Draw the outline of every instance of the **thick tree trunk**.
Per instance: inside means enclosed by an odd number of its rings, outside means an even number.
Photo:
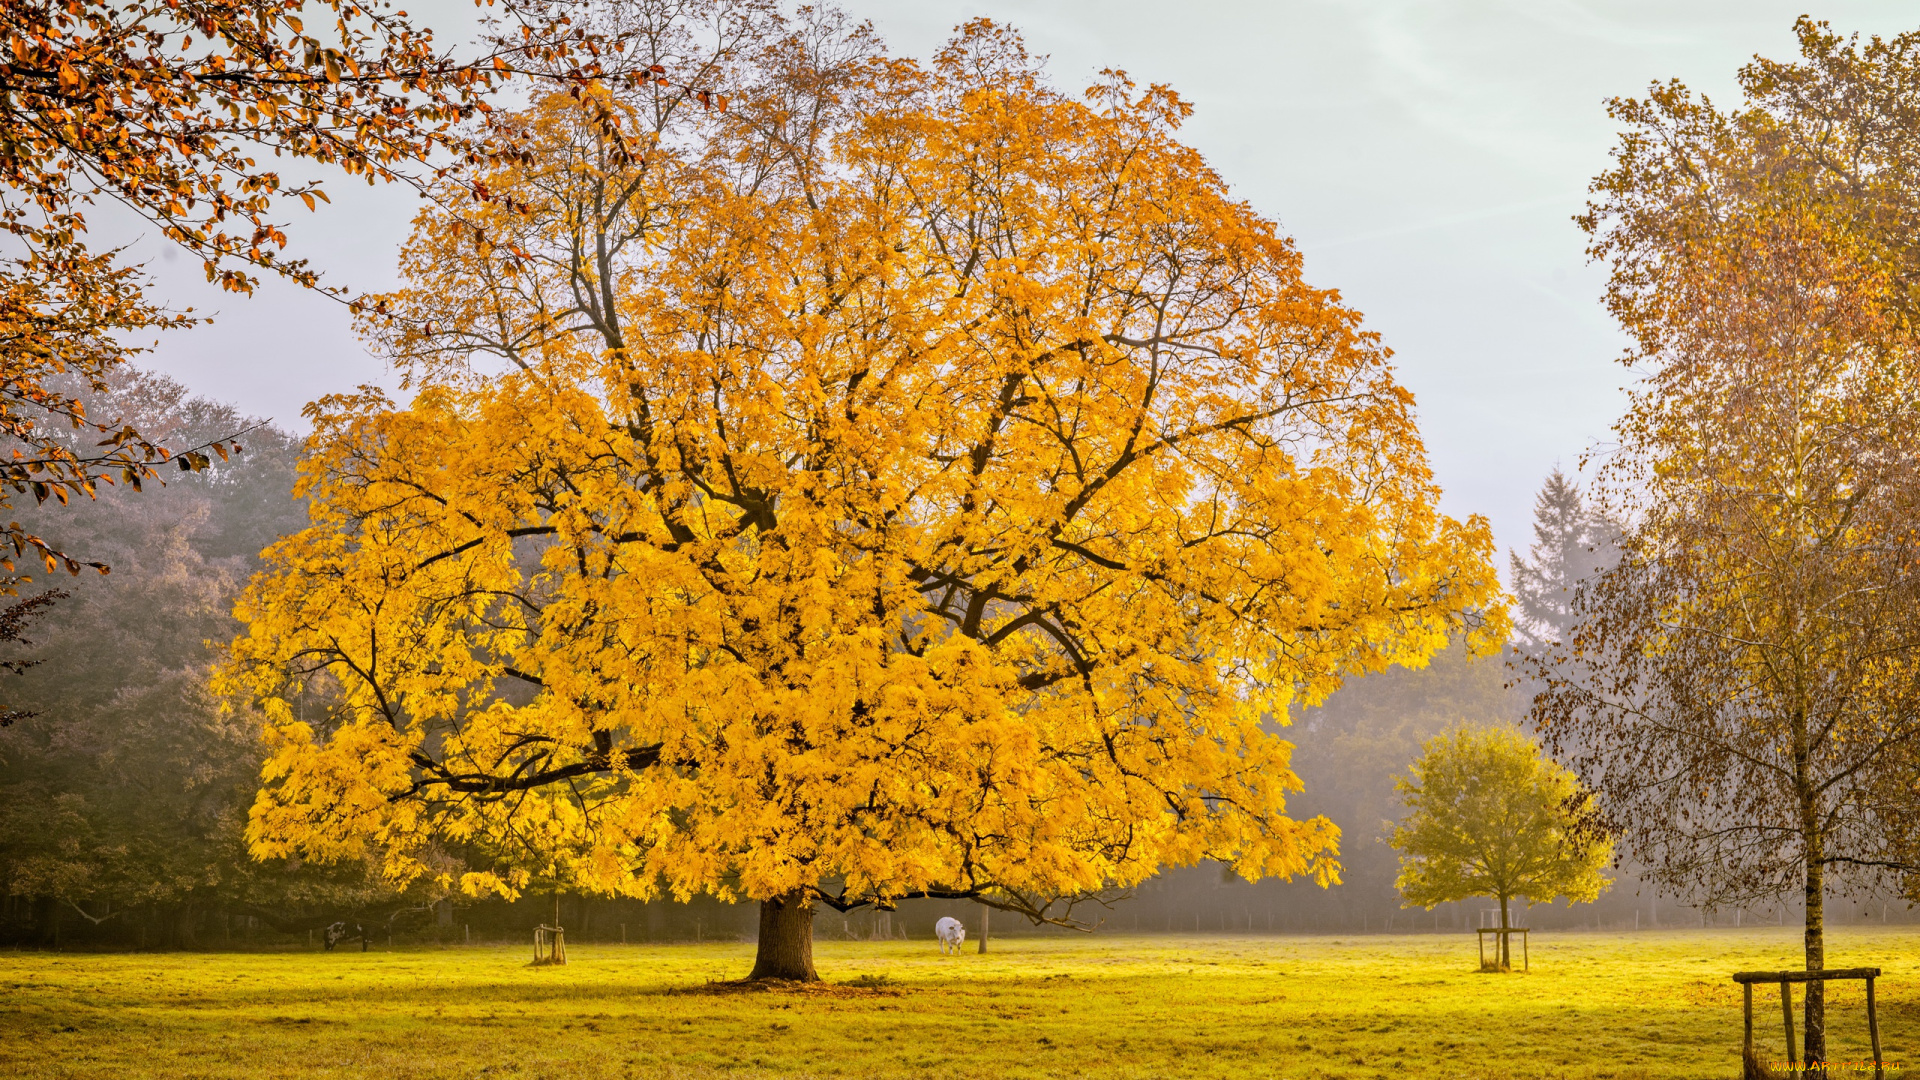
[[[814,965],[812,951],[814,909],[810,898],[801,891],[761,901],[759,935],[755,967],[749,977],[752,981],[772,979],[811,982],[819,981]]]

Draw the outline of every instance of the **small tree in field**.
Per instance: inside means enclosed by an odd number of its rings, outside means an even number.
[[[1612,841],[1593,831],[1583,809],[1588,798],[1571,773],[1543,756],[1535,741],[1512,729],[1477,730],[1463,727],[1429,740],[1409,776],[1396,784],[1409,811],[1389,842],[1402,853],[1402,868],[1396,883],[1406,905],[1430,909],[1436,904],[1489,895],[1499,902],[1502,930],[1510,928],[1509,901],[1517,895],[1539,900],[1593,901],[1610,883],[1602,871],[1611,859]],[[1503,968],[1511,961],[1503,934],[1497,960]]]

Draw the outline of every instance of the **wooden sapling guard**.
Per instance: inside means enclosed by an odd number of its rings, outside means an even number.
[[[558,926],[539,925],[535,928],[533,965],[538,966],[567,964],[564,942],[564,929]]]
[[[1798,1063],[1794,1035],[1791,990],[1791,983],[1843,979],[1863,979],[1866,986],[1866,1006],[1875,1080],[1884,1080],[1884,1063],[1882,1058],[1875,1000],[1875,981],[1882,971],[1877,968],[1851,968],[1818,971],[1742,972],[1733,974],[1732,979],[1743,985],[1744,1015],[1743,1075],[1748,1080],[1769,1075],[1760,1065],[1754,1051],[1753,985],[1757,983],[1779,983],[1780,990],[1789,1074],[1796,1072]]]
[[[1523,972],[1530,972],[1530,958],[1528,954],[1528,940],[1529,928],[1520,927],[1504,928],[1478,928],[1479,952],[1481,971],[1499,970],[1500,957],[1507,957],[1510,971],[1510,939],[1512,935],[1521,935],[1523,950]],[[1498,935],[1502,939],[1497,942],[1495,955],[1496,963],[1494,968],[1489,968],[1486,958],[1485,941],[1488,934]]]

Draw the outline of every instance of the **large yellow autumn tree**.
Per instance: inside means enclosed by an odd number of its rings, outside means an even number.
[[[757,977],[812,978],[811,912],[916,897],[968,897],[1039,920],[1070,920],[1073,899],[1136,883],[1165,865],[1220,858],[1246,876],[1337,874],[1335,826],[1286,817],[1291,747],[1265,725],[1355,673],[1423,660],[1457,633],[1504,633],[1486,525],[1441,517],[1407,395],[1357,313],[1302,280],[1300,254],[1175,136],[1187,108],[1172,92],[1111,76],[1081,99],[1053,91],[1006,30],[976,22],[926,66],[884,58],[864,30],[814,12],[733,55],[731,106],[602,84],[540,102],[516,120],[526,153],[473,178],[470,213],[424,212],[404,255],[405,282],[366,324],[418,389],[404,408],[373,392],[320,402],[305,480],[313,526],[277,545],[247,595],[225,682],[264,707],[274,748],[250,833],[257,855],[380,856],[392,875],[460,874],[465,888],[512,891],[549,872],[578,887],[646,897],[662,889],[762,902]]]

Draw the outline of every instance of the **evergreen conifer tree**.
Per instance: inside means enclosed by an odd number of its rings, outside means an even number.
[[[1522,653],[1540,657],[1551,644],[1562,639],[1573,622],[1573,601],[1580,581],[1611,566],[1617,560],[1616,529],[1605,516],[1586,505],[1576,484],[1557,465],[1536,496],[1533,531],[1535,539],[1524,558],[1518,552],[1510,553],[1511,588],[1517,602],[1514,614],[1514,646]]]

